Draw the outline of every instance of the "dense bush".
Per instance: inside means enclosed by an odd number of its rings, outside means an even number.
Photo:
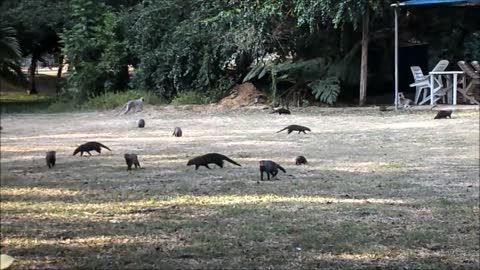
[[[84,101],[74,97],[67,97],[65,96],[58,99],[49,106],[49,112],[69,112],[75,110],[108,110],[118,108],[124,105],[127,101],[141,97],[144,97],[146,104],[157,105],[167,103],[163,99],[151,91],[139,90],[128,90],[130,91],[118,92],[115,93],[111,92],[94,97],[89,98]]]

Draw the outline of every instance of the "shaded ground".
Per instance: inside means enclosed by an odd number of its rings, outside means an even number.
[[[380,113],[376,110],[321,109],[311,108],[281,116],[259,111],[224,112],[212,107],[185,106],[180,112],[170,107],[148,108],[143,112],[118,118],[110,113],[17,114],[2,115],[1,154],[1,252],[15,256],[17,269],[28,268],[64,269],[70,267],[108,269],[216,269],[223,268],[294,269],[304,268],[343,269],[479,269],[479,110],[454,113],[454,120],[433,120],[433,112]],[[223,169],[198,169],[185,166],[188,158],[209,152],[222,152],[243,165],[238,167],[227,163]],[[258,163],[259,159],[272,159],[285,166],[288,174],[279,173],[279,180],[256,183],[259,178]],[[114,151],[88,157],[71,156],[75,146],[90,140],[99,140]],[[122,156],[127,152],[138,153],[144,169],[128,172]],[[307,135],[274,133],[292,123],[310,126],[313,132]],[[45,164],[44,155],[47,150],[57,150],[58,165],[50,171]],[[307,157],[310,165],[297,167],[293,159],[301,154]],[[170,136],[174,126],[181,126],[185,136],[178,138]],[[146,119],[146,129],[138,129],[135,122],[140,118]]]

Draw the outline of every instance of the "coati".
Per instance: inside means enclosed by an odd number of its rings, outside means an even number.
[[[289,134],[293,131],[298,131],[298,133],[302,132],[306,134],[305,130],[306,131],[311,131],[308,127],[297,125],[290,125],[286,127],[277,132],[278,133],[283,131],[284,130],[288,130],[288,134]]]
[[[404,94],[401,92],[399,92],[398,95],[398,103],[403,109],[407,109],[411,107],[414,103],[411,99],[405,98]]]
[[[121,114],[126,114],[133,110],[131,109],[135,108],[136,111],[139,111],[143,109],[144,98],[142,97],[139,98],[134,100],[132,100],[127,102],[122,108]]]
[[[140,119],[139,121],[138,119],[138,127],[140,128],[144,128],[145,126],[145,120],[144,119]]]
[[[134,165],[136,169],[141,167],[139,162],[138,160],[138,156],[135,154],[131,154],[125,153],[124,156],[127,166],[127,170],[131,170],[132,165]]]
[[[54,167],[55,166],[56,158],[56,152],[54,151],[49,151],[47,152],[46,153],[46,163],[49,169]]]
[[[259,96],[255,97],[254,104],[265,104],[268,100],[268,98],[266,96],[262,95],[257,95]]]
[[[204,155],[193,158],[188,161],[187,166],[194,165],[195,165],[195,170],[197,170],[200,166],[204,166],[209,169],[211,168],[207,165],[212,163],[215,164],[221,168],[223,168],[223,163],[224,160],[238,166],[242,166],[241,165],[224,155],[216,153],[209,153]]]
[[[284,114],[291,114],[291,113],[288,109],[282,108],[277,109],[273,110],[270,114],[278,113],[279,115]]]
[[[173,134],[171,135],[177,137],[181,137],[182,135],[182,129],[179,127],[175,127],[174,130]]]
[[[83,152],[87,152],[91,157],[91,155],[90,151],[96,150],[100,155],[101,153],[101,147],[102,147],[111,151],[108,147],[100,143],[96,142],[88,142],[86,143],[81,145],[77,147],[78,148],[74,151],[73,155],[75,155],[79,152],[80,152],[80,156],[83,156]]]
[[[444,118],[446,119],[447,117],[451,119],[452,110],[440,110],[434,118],[435,119],[440,119]]]
[[[303,156],[297,156],[295,160],[295,164],[298,165],[307,164],[307,159]]]
[[[280,170],[286,173],[286,170],[278,164],[273,161],[269,160],[261,160],[259,163],[260,167],[261,179],[262,182],[263,180],[263,173],[265,172],[267,175],[267,180],[270,180],[270,175],[271,175],[273,179],[278,174],[278,170]]]

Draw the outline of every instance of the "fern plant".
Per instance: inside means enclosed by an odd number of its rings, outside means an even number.
[[[312,82],[307,85],[312,91],[316,99],[327,104],[332,105],[335,103],[341,90],[340,85],[340,80],[336,77],[328,77],[321,80],[316,80]]]

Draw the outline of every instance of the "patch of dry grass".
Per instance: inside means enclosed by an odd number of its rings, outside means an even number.
[[[177,269],[248,268],[271,269],[316,268],[327,269],[455,269],[478,269],[479,235],[479,114],[477,110],[455,113],[452,120],[432,121],[432,112],[382,113],[371,110],[356,112],[309,109],[286,116],[271,115],[261,112],[223,112],[207,107],[192,107],[177,111],[170,107],[148,108],[142,113],[120,117],[108,113],[43,114],[22,114],[2,115],[1,158],[1,252],[14,256],[16,269],[46,268],[50,269],[81,268],[116,269]],[[223,169],[205,170],[186,166],[187,159],[208,152],[220,152],[243,164],[240,168],[227,163]],[[259,182],[258,161],[262,159],[273,159],[287,168],[287,174],[280,173],[279,180]],[[113,149],[91,157],[71,156],[75,146],[90,140],[100,141]],[[127,172],[123,157],[124,152],[138,152],[143,169]],[[287,125],[296,123],[309,126],[313,132],[307,135],[274,133]],[[47,150],[57,150],[57,166],[50,171],[45,164],[44,155]],[[295,167],[293,159],[300,154],[307,157],[310,165]],[[174,126],[181,126],[185,137],[177,138],[170,136]],[[146,129],[135,128],[137,118],[146,118]]]

